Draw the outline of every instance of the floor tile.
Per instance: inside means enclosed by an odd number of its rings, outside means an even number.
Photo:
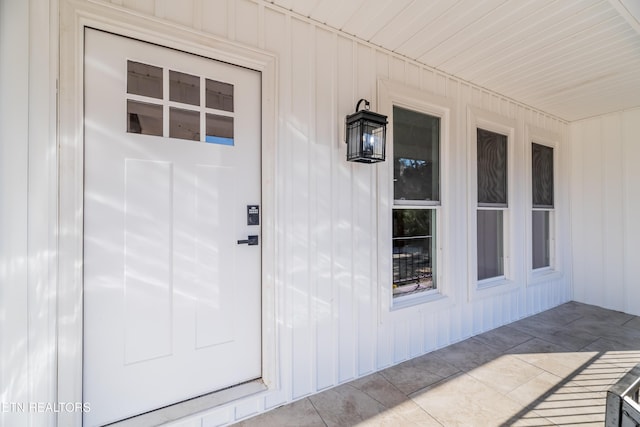
[[[309,399],[327,426],[348,426],[360,424],[364,422],[373,423],[370,425],[401,425],[410,423],[410,421],[392,411],[388,411],[385,406],[365,393],[350,385],[346,384],[309,397]]]
[[[598,340],[599,337],[590,333],[582,331],[573,331],[562,327],[548,334],[542,335],[541,338],[549,342],[560,345],[570,350],[575,351],[579,350]]]
[[[525,407],[532,407],[552,393],[565,382],[565,379],[559,376],[554,375],[543,370],[539,375],[535,377],[508,393],[508,396]]]
[[[543,338],[552,333],[558,330],[560,326],[554,322],[548,320],[540,319],[525,318],[509,325],[511,327],[522,332],[538,338]]]
[[[415,403],[380,374],[373,374],[363,378],[353,381],[349,384],[365,393],[398,415],[419,425],[424,426],[441,426],[434,419]]]
[[[248,419],[239,423],[234,426],[243,427],[325,427],[325,423],[311,403],[308,399],[303,399],[296,402],[277,408],[258,417]]]
[[[632,328],[624,327],[615,323],[593,317],[584,317],[568,324],[565,328],[568,330],[584,332],[599,337],[606,338],[613,341],[617,341],[621,343],[638,343],[640,340],[640,330]]]
[[[474,337],[474,338],[483,343],[499,351],[505,351],[527,341],[534,336],[509,326],[504,326]]]
[[[506,394],[531,380],[545,371],[535,366],[525,362],[512,355],[503,355],[476,368],[467,373],[500,393]]]
[[[572,375],[585,367],[592,359],[597,357],[598,352],[572,352],[559,345],[535,338],[507,351],[508,354],[512,354],[521,359],[542,369],[559,376],[565,376]]]
[[[630,319],[630,320],[623,324],[623,327],[627,327],[632,328],[638,330],[640,330],[640,317],[636,316],[635,316]]]
[[[501,352],[474,338],[471,338],[460,342],[436,351],[432,354],[444,360],[449,364],[463,371],[467,371],[475,368],[500,356]]]
[[[428,355],[416,358],[381,371],[380,374],[401,391],[406,394],[408,394],[442,380],[442,379],[459,372],[459,369],[448,362],[432,353]]]
[[[533,316],[529,317],[530,320],[538,322],[541,321],[554,324],[558,326],[561,326],[581,318],[585,315],[585,311],[583,308],[569,305],[561,305],[561,306],[539,313]]]
[[[466,373],[461,373],[442,382],[412,394],[410,397],[444,426],[455,426],[468,425],[487,426],[512,425],[521,418],[522,407],[505,396]],[[520,425],[529,425],[529,420],[523,420]]]
[[[635,317],[633,315],[617,311],[610,310],[603,308],[595,306],[587,306],[585,317],[596,319],[607,324],[616,325],[622,325]]]

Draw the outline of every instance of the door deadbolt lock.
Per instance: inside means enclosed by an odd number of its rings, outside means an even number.
[[[258,245],[259,242],[258,235],[249,235],[247,238],[247,240],[238,240],[237,243],[240,244],[248,244],[249,246]]]

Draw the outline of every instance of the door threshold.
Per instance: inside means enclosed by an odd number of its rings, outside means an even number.
[[[182,418],[199,412],[217,407],[238,399],[245,397],[267,390],[267,387],[261,379],[256,379],[227,388],[158,409],[106,425],[112,427],[146,427],[152,425],[159,425],[178,420]]]

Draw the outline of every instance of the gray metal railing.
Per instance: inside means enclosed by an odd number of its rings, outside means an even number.
[[[640,427],[640,365],[637,365],[608,390],[606,401],[606,412],[605,423],[606,427]]]

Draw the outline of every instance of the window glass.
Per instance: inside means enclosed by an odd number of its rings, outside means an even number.
[[[206,135],[205,142],[227,145],[234,145],[234,121],[233,117],[229,117],[206,113]]]
[[[553,149],[554,148],[534,143],[532,145],[532,187],[533,207],[553,207],[554,203],[553,174]]]
[[[200,113],[196,111],[181,109],[172,107],[170,110],[170,120],[169,127],[170,137],[175,138],[198,141],[200,140]]]
[[[169,91],[170,95],[170,101],[199,106],[200,104],[200,78],[197,76],[187,74],[175,71],[169,71],[170,85]]]
[[[394,193],[394,200],[429,201],[436,201],[440,199],[439,190],[440,146],[440,118],[394,106],[393,113]]]
[[[232,112],[234,111],[234,86],[230,84],[208,79],[206,79],[206,107],[209,108]]]
[[[504,251],[503,228],[503,210],[477,210],[477,271],[478,275],[477,279],[481,280],[496,277],[504,276]]]
[[[532,265],[533,269],[548,267],[551,265],[550,248],[550,212],[543,210],[539,211],[537,210],[532,212]]]
[[[393,290],[394,297],[411,293],[436,288],[433,275],[434,270],[435,240],[434,232],[435,228],[435,209],[394,209],[393,214]]]
[[[163,75],[162,68],[150,65],[132,61],[127,61],[127,93],[150,97],[159,99],[163,99]]]
[[[477,168],[478,206],[487,206],[498,205],[507,206],[507,136],[493,132],[478,128],[477,131]]]
[[[148,135],[163,136],[163,109],[162,105],[140,102],[131,100],[127,100],[127,132],[131,133],[135,133]]]

